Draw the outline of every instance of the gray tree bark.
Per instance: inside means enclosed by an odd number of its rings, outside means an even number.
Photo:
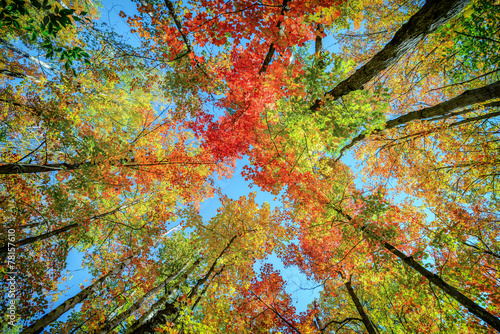
[[[89,165],[93,165],[90,163],[59,163],[39,165],[35,164],[29,164],[16,163],[12,164],[8,164],[0,165],[0,175],[25,174],[37,173],[57,171],[66,170],[73,170]]]
[[[366,329],[369,334],[377,334],[377,333],[363,307],[359,299],[355,293],[350,280],[344,283],[350,296],[352,300],[355,305],[358,312]]]
[[[53,236],[55,236],[68,231],[72,229],[82,225],[81,223],[74,223],[46,233],[36,236],[23,239],[14,243],[15,247],[18,247],[33,243],[47,239]],[[108,212],[96,215],[89,218],[90,221],[96,220],[101,218],[115,213],[122,209],[137,203],[135,200],[132,204],[128,205],[121,206],[115,209]],[[0,248],[0,255],[8,252],[9,243],[8,243]]]
[[[45,328],[58,319],[61,315],[70,310],[90,296],[99,290],[105,285],[106,281],[115,277],[132,261],[132,255],[124,260],[105,275],[83,290],[73,297],[70,298],[50,312],[45,315],[23,331],[21,334],[37,334],[42,332]]]
[[[452,112],[458,109],[470,106],[474,104],[481,103],[494,99],[500,98],[500,80],[489,85],[480,88],[468,90],[457,96],[447,101],[438,104],[434,106],[410,112],[387,122],[382,130],[376,130],[371,133],[378,133],[386,129],[390,129],[413,122],[417,120],[433,120],[430,118],[439,117],[440,120],[455,116]],[[369,136],[369,134],[360,134],[352,139],[350,143],[343,147],[340,151],[341,156],[346,151]],[[483,116],[479,116],[473,119],[478,120],[488,118]],[[498,113],[491,113],[488,117],[493,117],[498,116]],[[490,106],[499,106],[499,104],[494,102]]]
[[[388,251],[395,255],[407,265],[414,269],[449,296],[453,298],[477,317],[492,327],[500,333],[500,320],[463,294],[454,287],[448,284],[436,274],[431,272],[421,265],[410,256],[407,256],[403,253],[370,230],[367,226],[362,226],[361,231],[369,238],[377,241]],[[352,217],[341,210],[334,208],[335,211],[343,216],[348,220],[351,221]]]
[[[150,334],[154,334],[157,327],[168,322],[170,318],[178,313],[179,309],[172,304],[167,302],[163,302],[160,306],[164,307],[156,313],[152,318],[146,321],[141,325],[134,324],[127,332],[127,334],[131,333]],[[219,260],[237,237],[235,234],[231,239],[226,246],[220,253],[211,266],[207,273],[204,277],[197,281],[197,284],[193,288],[187,298],[190,299],[194,297],[197,292],[199,287],[206,282],[209,277],[216,267]],[[186,275],[182,276],[187,279]]]
[[[189,264],[189,261],[180,270],[163,281],[163,282],[147,292],[138,300],[131,306],[125,311],[114,317],[110,320],[99,330],[98,334],[105,334],[110,332],[119,325],[130,316],[134,312],[138,310],[146,300],[166,286],[170,282],[175,279],[186,269]]]
[[[170,289],[170,293],[166,293],[139,319],[127,330],[126,334],[139,333],[144,333],[154,324],[160,320],[163,320],[171,315],[175,314],[177,312],[177,308],[167,301],[173,296],[173,295],[176,290],[184,283],[201,262],[201,259],[197,259],[191,266],[179,279]],[[154,328],[150,331],[154,334]]]
[[[340,83],[334,88],[324,94],[324,100],[336,100],[350,92],[362,89],[364,85],[390,66],[398,62],[401,57],[413,48],[429,34],[433,32],[463,10],[470,0],[428,0],[422,8],[415,14],[398,30],[390,42],[369,61],[348,78]],[[317,99],[311,107],[311,111],[316,111],[320,109],[324,102]]]

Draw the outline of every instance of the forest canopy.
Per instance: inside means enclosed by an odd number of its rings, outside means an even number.
[[[97,0],[0,0],[0,247],[2,288],[0,332],[5,333],[381,333],[500,333],[500,190],[499,186],[500,98],[500,2],[491,0],[262,0],[135,0],[136,10],[119,12],[128,32],[105,22],[106,10]],[[287,290],[287,279],[272,265],[272,256],[298,270],[320,290],[304,312],[296,311],[297,296]],[[233,199],[219,180],[230,180],[243,160],[242,176],[258,190]],[[87,282],[66,269],[77,253],[84,260],[77,265],[93,277]],[[214,197],[220,202],[216,212],[209,220],[201,214],[200,207]],[[81,287],[68,298],[65,287],[68,281]],[[267,192],[276,198],[273,205],[260,199]]]

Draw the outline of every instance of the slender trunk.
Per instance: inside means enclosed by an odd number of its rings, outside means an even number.
[[[82,225],[81,223],[74,223],[69,225],[68,225],[52,231],[33,237],[29,237],[11,244],[14,244],[15,247],[18,247],[33,243],[44,240],[49,238],[63,233]],[[128,205],[121,206],[111,211],[94,216],[88,219],[92,220],[96,220],[111,214],[115,213],[120,210],[129,206],[133,205],[137,203],[137,200]],[[0,248],[0,255],[8,252],[9,243]]]
[[[146,300],[163,288],[170,282],[175,279],[186,269],[190,262],[187,262],[178,272],[165,279],[162,283],[150,290],[125,311],[114,317],[109,321],[99,330],[99,334],[105,334],[110,332],[119,325],[125,320],[134,312],[138,310]]]
[[[477,245],[470,244],[466,242],[461,242],[465,245],[475,249],[480,252],[490,255],[499,259],[500,259],[500,255],[496,253],[489,250],[483,249],[479,247],[475,246]]]
[[[155,316],[145,322],[141,325],[135,325],[128,330],[127,333],[140,333],[144,334],[148,333],[153,334],[155,333],[155,328],[167,322],[171,316],[176,315],[179,310],[176,306],[175,308],[171,303],[165,303],[165,302],[161,304],[165,306],[161,310],[157,312]],[[206,275],[196,282],[198,283],[193,288],[188,296],[188,299],[192,298],[196,294],[199,287],[200,286],[205,283],[210,275],[214,270],[218,262],[225,252],[230,246],[237,237],[237,235],[234,235],[224,249],[220,253],[213,263]]]
[[[212,281],[211,281],[207,284],[206,284],[201,292],[198,296],[196,300],[193,304],[191,308],[191,310],[194,310],[208,289]],[[224,267],[224,266],[216,273],[215,273],[214,277],[217,277],[223,271]]]
[[[178,308],[172,303],[167,303],[164,304],[162,309],[151,319],[147,321],[142,325],[137,328],[129,333],[140,334],[152,334],[156,333],[155,328],[162,324],[167,324],[169,317],[174,315],[178,312]]]
[[[169,11],[170,16],[174,22],[186,46],[187,50],[187,52],[191,52],[192,48],[191,43],[186,35],[183,30],[182,24],[177,15],[174,8],[173,3],[169,0],[164,0],[164,2]]]
[[[463,9],[471,0],[428,0],[420,10],[409,19],[396,33],[390,42],[369,61],[348,78],[340,83],[334,89],[324,94],[324,99],[336,100],[345,95],[353,91],[363,89],[363,86],[377,75],[394,64],[411,49],[415,48],[418,43],[463,10]],[[316,100],[311,109],[313,112],[319,110],[324,101]]]
[[[157,327],[161,320],[170,316],[177,312],[177,308],[167,301],[173,296],[173,294],[184,283],[201,262],[201,259],[197,259],[192,265],[180,278],[170,289],[169,293],[165,293],[163,297],[158,300],[150,309],[127,330],[126,334],[139,333],[147,333],[147,331],[152,326]],[[154,328],[150,330],[154,334]]]
[[[150,290],[146,293],[137,301],[125,311],[116,316],[105,324],[106,325],[99,330],[99,334],[105,334],[110,332],[141,307],[144,302],[150,297],[159,291],[163,288],[170,282],[175,279],[186,269],[190,262],[188,262],[176,273],[165,280],[159,285]]]
[[[275,52],[274,42],[272,42],[265,57],[264,61],[259,71],[259,74],[265,73],[267,69],[267,67],[270,63],[272,60],[273,56]],[[282,7],[280,14],[281,15],[283,16],[289,9],[288,4],[291,0],[283,0]],[[282,21],[278,21],[277,27],[279,30],[280,36],[283,32]]]
[[[32,80],[38,83],[40,83],[42,82],[35,77],[18,72],[7,70],[9,69],[1,69],[0,72],[0,74],[2,74],[10,77],[16,79],[20,79],[27,78]]]
[[[431,272],[421,265],[410,256],[407,256],[390,244],[383,240],[365,227],[361,230],[369,237],[379,241],[384,248],[399,258],[410,267],[414,269],[449,296],[456,300],[458,302],[470,312],[491,326],[500,333],[500,319],[499,319],[490,313],[452,286],[448,284],[436,274]]]
[[[440,117],[435,120],[447,119],[445,118],[456,116],[453,111],[479,103],[482,103],[494,99],[500,98],[500,80],[489,85],[480,88],[468,90],[457,96],[447,101],[438,104],[434,106],[410,112],[387,122],[382,130],[376,130],[372,133],[378,133],[386,129],[391,129],[401,125],[405,125],[416,120],[433,120],[434,117]],[[351,140],[351,142],[342,148],[340,152],[341,156],[346,151],[369,136],[368,134],[360,134]],[[498,113],[492,113],[490,114],[476,117],[469,120],[469,121],[485,119],[486,118],[498,116]],[[494,107],[498,106],[497,101],[488,106]],[[459,125],[467,122],[462,121],[453,125]]]
[[[30,60],[36,64],[46,69],[58,74],[62,73],[60,71],[55,69],[50,65],[47,63],[42,61],[37,58],[30,55],[28,53],[17,48],[9,42],[1,38],[0,39],[0,45],[2,45],[11,51],[21,56]]]
[[[31,164],[13,163],[0,165],[0,175],[20,174],[24,174],[48,172],[66,170],[75,170],[84,167],[97,166],[107,161],[92,161],[94,162],[68,163],[58,163],[38,165],[36,164]],[[115,166],[133,168],[164,165],[162,166],[171,165],[213,165],[217,163],[210,161],[170,161],[162,160],[150,163],[137,163],[134,158],[127,158],[108,161],[110,165]]]
[[[355,305],[358,312],[366,329],[369,334],[377,334],[377,333],[363,307],[360,302],[360,301],[354,291],[351,284],[351,283],[350,279],[349,281],[345,283],[345,285],[350,296]]]
[[[360,230],[369,238],[378,241],[387,250],[398,257],[406,264],[418,272],[436,286],[449,296],[453,298],[477,317],[491,326],[499,332],[500,332],[500,320],[460,292],[455,288],[447,283],[436,274],[431,272],[414,260],[412,256],[407,256],[403,253],[374,233],[370,229],[364,226]],[[341,210],[334,208],[333,209],[338,213],[345,217],[347,220],[352,221],[352,217]]]
[[[13,78],[24,78],[25,76],[24,74],[17,72],[11,71],[7,69],[0,69],[0,74],[1,74],[12,77]]]
[[[29,237],[14,243],[15,247],[18,247],[33,243],[47,239],[53,236],[55,236],[61,234],[81,225],[80,223],[74,223],[55,230],[50,232],[45,233],[34,237]],[[0,248],[0,255],[4,255],[3,254],[8,252],[9,244],[7,244],[1,247]]]
[[[202,293],[198,295],[198,291],[200,286],[206,283],[206,282],[212,273],[215,266],[212,266],[212,267],[202,279],[198,280],[195,286],[191,291],[187,297],[187,300],[193,299],[194,297],[198,296],[194,304],[193,305],[192,310],[198,304],[211,282],[211,281],[203,287]],[[215,274],[212,279],[216,277],[223,271],[224,267],[224,264],[221,269],[216,273]],[[172,321],[175,324],[179,316],[179,312],[178,313],[177,311],[176,315]],[[181,308],[178,308],[178,312],[180,309]],[[214,262],[215,263],[218,261]]]
[[[41,221],[34,222],[28,222],[25,224],[17,226],[12,225],[14,226],[7,227],[4,229],[29,229],[34,228],[43,224],[47,224],[47,222],[46,221],[42,221],[39,219]]]
[[[315,46],[315,54],[318,56],[320,56],[323,48],[322,37],[322,36],[324,32],[324,28],[323,24],[318,24],[317,27],[316,31]]]
[[[0,165],[0,175],[23,174],[37,173],[57,171],[66,170],[75,170],[80,168],[84,166],[92,165],[94,164],[86,162],[84,163],[59,163],[38,165],[36,164],[25,164],[17,163]]]
[[[112,269],[110,272],[96,281],[73,297],[67,300],[62,304],[50,312],[45,315],[23,331],[21,334],[31,334],[40,333],[48,326],[59,318],[63,314],[74,307],[99,290],[105,285],[106,281],[115,277],[131,262],[133,256],[130,256]]]
[[[500,81],[497,81],[486,86],[480,88],[468,90],[457,96],[447,101],[438,104],[434,106],[410,112],[386,123],[386,128],[393,128],[417,120],[421,120],[448,114],[455,110],[479,103],[485,102],[489,100],[500,98]]]

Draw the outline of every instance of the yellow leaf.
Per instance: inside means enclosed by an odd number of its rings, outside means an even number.
[[[472,14],[475,11],[472,8],[467,10],[466,10],[463,15],[466,18],[470,18]]]

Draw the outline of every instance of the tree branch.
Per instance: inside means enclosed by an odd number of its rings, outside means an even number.
[[[422,8],[415,14],[398,30],[391,41],[369,61],[348,78],[337,85],[335,88],[324,94],[324,100],[336,100],[345,95],[353,91],[363,89],[363,85],[390,66],[398,62],[401,57],[413,48],[429,34],[433,32],[463,10],[463,9],[471,0],[428,0]],[[318,111],[324,103],[322,100],[316,100],[310,108],[313,112]]]
[[[410,112],[387,122],[382,130],[374,130],[371,134],[378,133],[384,130],[394,128],[401,125],[405,125],[416,120],[427,120],[434,117],[439,117],[439,119],[443,119],[454,116],[453,111],[462,108],[475,104],[485,102],[492,99],[500,98],[500,81],[499,81],[483,87],[466,91],[452,99],[438,104],[434,106]],[[343,147],[340,151],[340,156],[337,160],[341,157],[344,152],[363,140],[370,135],[362,133],[352,139],[350,143]],[[483,119],[496,116],[496,113],[491,113],[490,116],[484,115],[475,117],[475,120]],[[493,102],[488,106],[493,107],[499,106],[498,102]],[[467,120],[463,120],[461,124],[472,121],[472,119]]]

